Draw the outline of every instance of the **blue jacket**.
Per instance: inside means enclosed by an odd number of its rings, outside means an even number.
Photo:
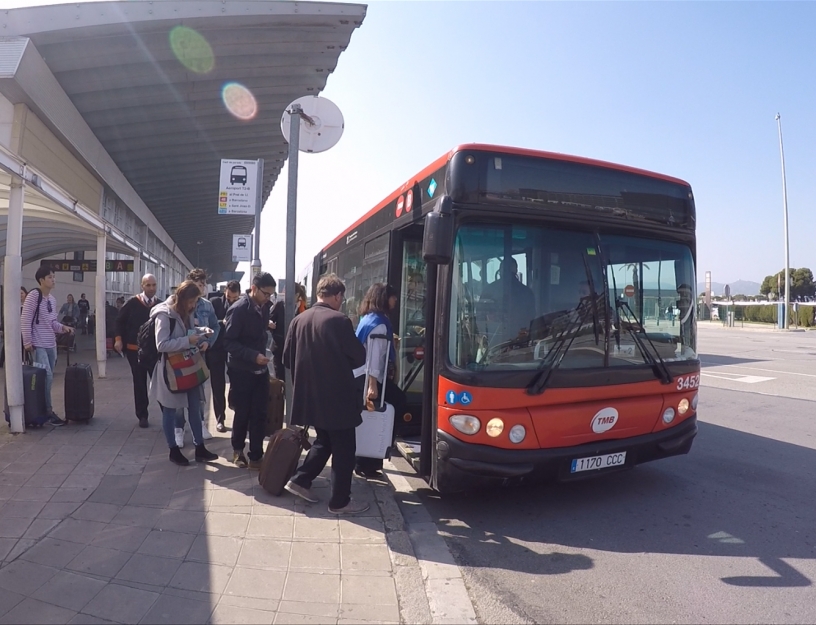
[[[200,297],[197,301],[193,316],[195,325],[199,327],[207,326],[213,330],[213,334],[200,342],[207,343],[210,348],[213,345],[219,336],[220,329],[220,325],[213,306],[211,302],[206,298]]]

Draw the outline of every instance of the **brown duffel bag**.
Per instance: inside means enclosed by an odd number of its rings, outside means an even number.
[[[302,451],[311,447],[306,429],[298,427],[290,427],[279,430],[272,435],[265,451],[259,473],[258,480],[262,488],[271,494],[277,496],[281,495],[285,485],[295,472]]]

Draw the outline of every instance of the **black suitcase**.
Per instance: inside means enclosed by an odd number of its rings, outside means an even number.
[[[291,427],[278,430],[271,437],[263,457],[258,479],[262,488],[273,495],[278,496],[282,494],[284,487],[295,472],[302,450],[311,448],[306,429],[298,427]]]
[[[22,365],[24,398],[24,420],[26,428],[35,428],[42,427],[49,419],[46,402],[46,369],[25,364]],[[4,409],[6,422],[10,422],[10,415],[4,377]]]
[[[71,421],[88,421],[94,416],[94,390],[92,370],[90,364],[73,364],[66,368],[64,388],[65,418]]]

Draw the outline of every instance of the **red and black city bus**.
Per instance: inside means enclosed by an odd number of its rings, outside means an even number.
[[[695,207],[690,184],[676,178],[611,163],[553,153],[470,143],[457,147],[428,166],[327,245],[315,259],[309,274],[337,273],[347,285],[345,311],[356,325],[359,301],[373,282],[390,282],[400,291],[400,305],[392,320],[400,339],[397,378],[409,399],[408,412],[397,416],[397,431],[402,437],[416,436],[417,469],[440,493],[461,490],[479,483],[518,478],[578,479],[688,452],[697,433],[696,416],[700,364],[696,351],[695,287]]]

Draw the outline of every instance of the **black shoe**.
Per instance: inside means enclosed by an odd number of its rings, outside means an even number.
[[[52,411],[49,416],[49,424],[56,426],[62,426],[66,425],[66,421],[59,417]]]
[[[213,461],[218,459],[218,455],[207,450],[203,443],[195,446],[195,458],[196,462],[208,462]]]
[[[368,479],[379,479],[383,477],[382,471],[373,469],[363,469],[355,468],[354,473],[359,476]]]
[[[171,462],[180,466],[189,466],[189,460],[185,457],[177,445],[170,448],[169,458]]]
[[[138,419],[140,428],[148,428],[149,426],[147,417],[139,417]]]
[[[216,431],[220,433],[224,433],[228,431],[225,425],[224,420],[218,420],[216,426]]]

